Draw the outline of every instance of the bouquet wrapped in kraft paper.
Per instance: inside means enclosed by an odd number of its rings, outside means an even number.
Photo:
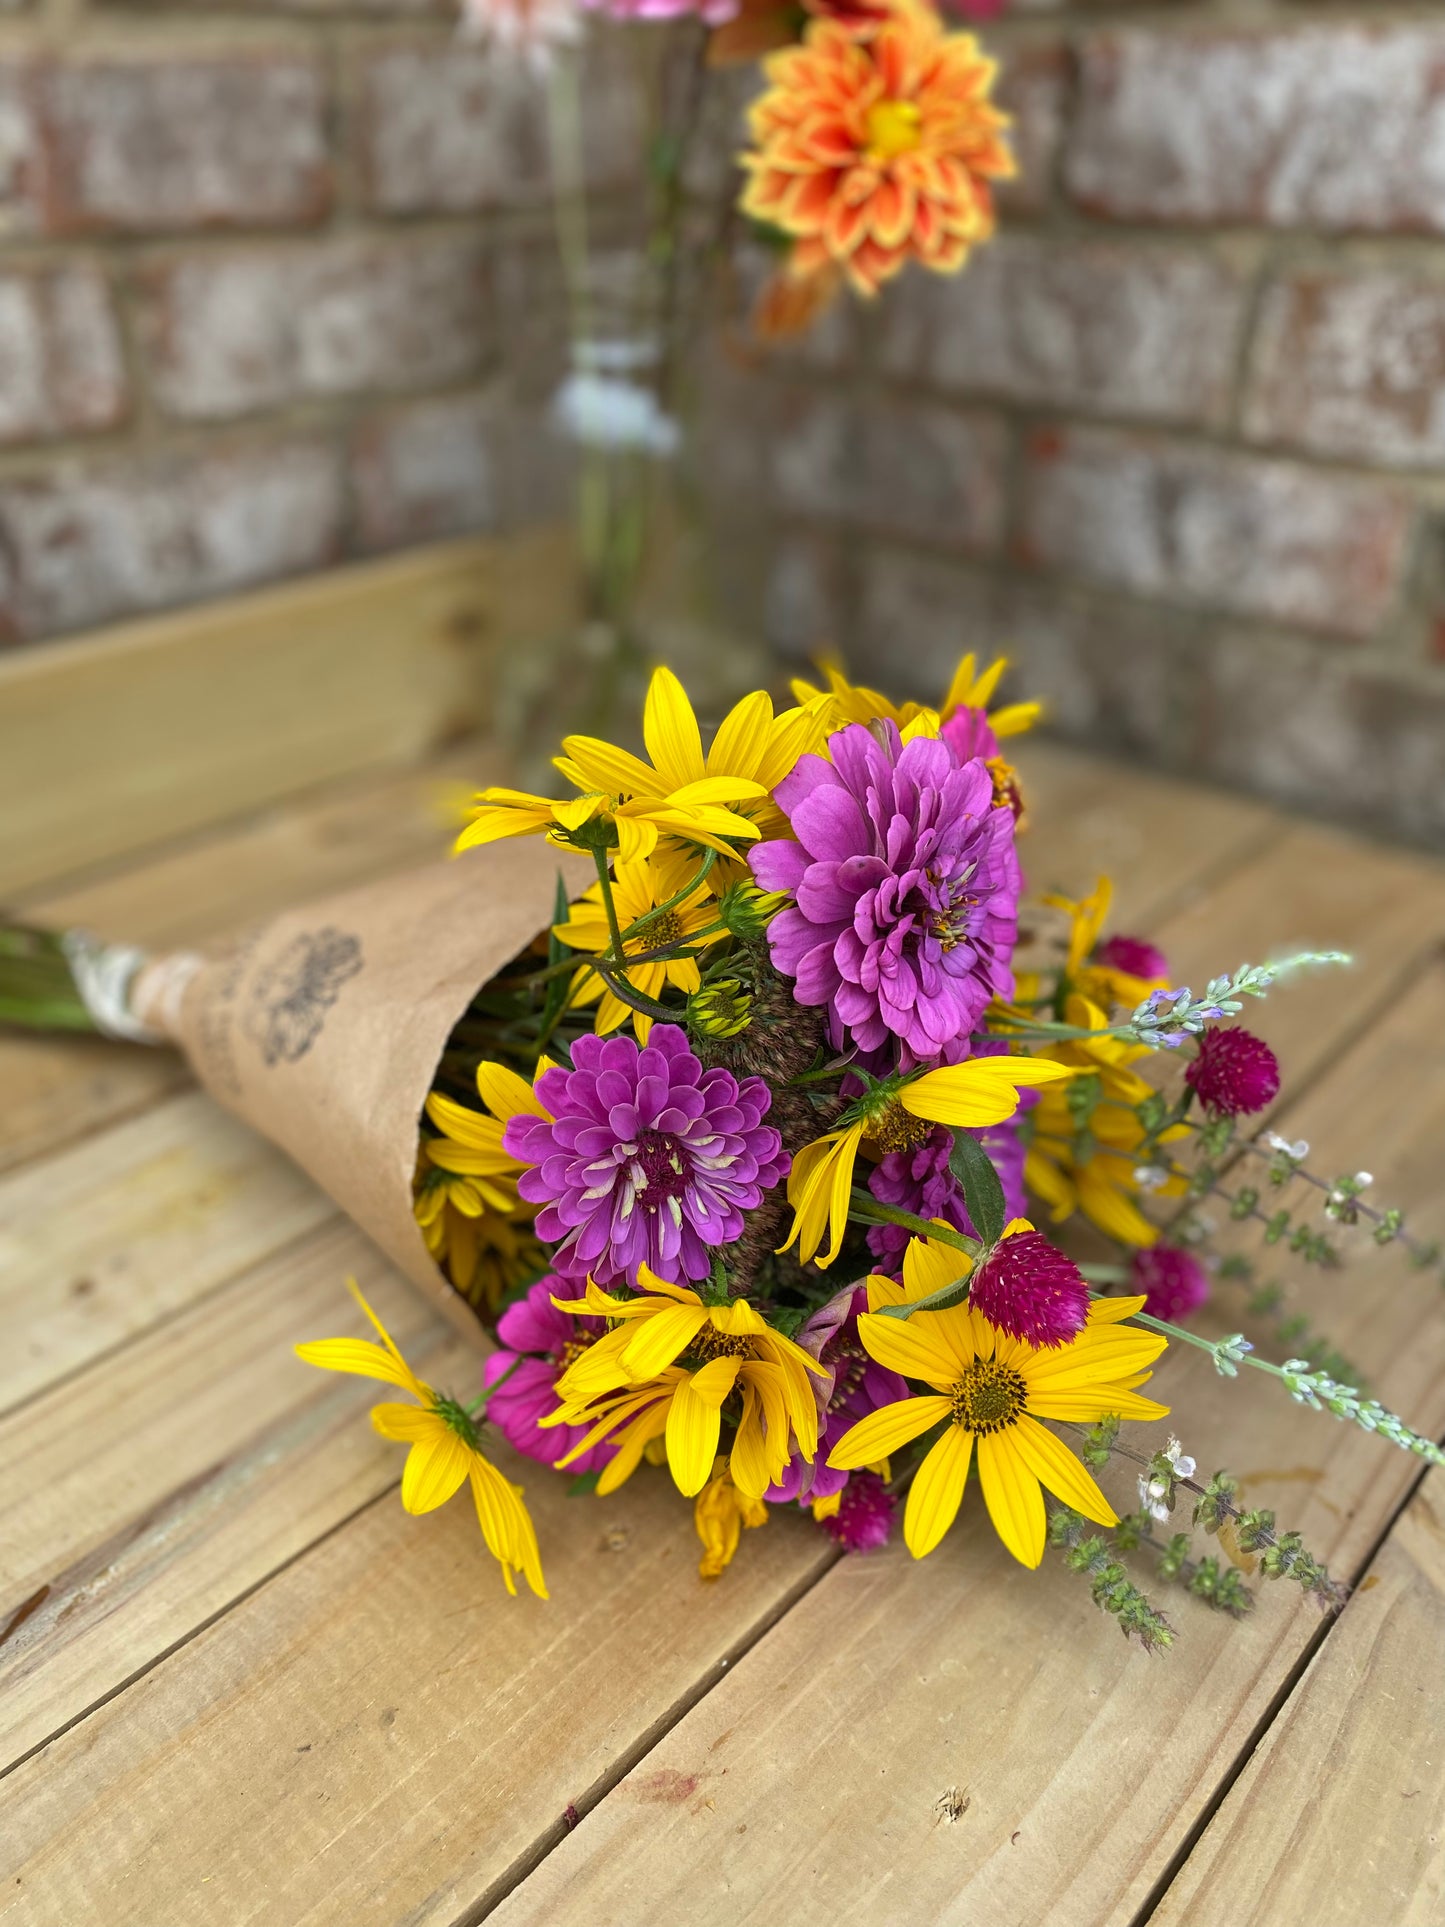
[[[372,1377],[393,1388],[372,1422],[409,1451],[400,1492],[408,1511],[428,1512],[467,1485],[506,1584],[545,1596],[543,1557],[516,1473],[528,1460],[604,1496],[635,1476],[667,1478],[690,1506],[704,1578],[717,1578],[778,1507],[800,1509],[851,1552],[883,1545],[897,1528],[917,1559],[939,1546],[966,1502],[985,1506],[1006,1553],[1032,1569],[1055,1547],[1131,1639],[1158,1650],[1176,1631],[1130,1577],[1124,1555],[1152,1550],[1210,1604],[1237,1615],[1252,1604],[1240,1565],[1190,1555],[1188,1531],[1156,1537],[1187,1493],[1193,1525],[1332,1608],[1340,1590],[1306,1548],[1219,1471],[1203,1482],[1178,1436],[1129,1430],[1171,1417],[1153,1378],[1168,1345],[1201,1347],[1226,1379],[1269,1387],[1441,1464],[1441,1448],[1347,1383],[1335,1353],[1270,1361],[1241,1333],[1205,1338],[1187,1322],[1210,1295],[1219,1217],[1310,1265],[1341,1262],[1351,1244],[1403,1244],[1416,1263],[1439,1263],[1393,1212],[1367,1202],[1367,1174],[1324,1181],[1302,1169],[1307,1149],[1268,1130],[1281,1067],[1238,1015],[1291,970],[1349,961],[1331,952],[1236,967],[1193,994],[1146,936],[1108,930],[1110,885],[1029,899],[1025,878],[1028,771],[1013,761],[1038,705],[993,701],[1005,667],[966,656],[936,702],[896,701],[829,668],[822,684],[794,682],[790,707],[754,690],[705,731],[676,675],[654,673],[641,719],[644,754],[589,736],[567,736],[556,764],[566,796],[491,789],[477,798],[453,860],[284,914],[214,954],[152,958],[72,933],[0,930],[0,1018],[93,1028],[182,1049],[214,1099],[284,1148],[462,1329],[495,1337],[470,1387],[421,1382],[359,1294],[352,1333],[300,1345],[306,1364]],[[1089,1243],[1067,1249],[1073,1220],[1089,1222]]]
[[[178,1047],[214,1100],[288,1153],[444,1313],[475,1341],[480,1334],[476,1313],[448,1282],[425,1243],[413,1206],[420,1122],[449,1038],[479,991],[547,931],[555,909],[559,873],[575,894],[595,872],[584,858],[562,851],[550,862],[535,847],[504,843],[378,881],[281,914],[208,953],[184,952],[134,965],[126,993],[121,1034]]]

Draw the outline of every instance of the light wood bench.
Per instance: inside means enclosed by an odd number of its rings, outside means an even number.
[[[341,1280],[353,1271],[426,1378],[462,1387],[475,1370],[464,1346],[285,1160],[208,1105],[168,1055],[6,1036],[0,1058],[0,1922],[191,1927],[221,1922],[547,1926],[1092,1927],[1095,1922],[1347,1927],[1445,1918],[1445,1485],[1404,1454],[1290,1402],[1261,1377],[1219,1381],[1202,1353],[1167,1357],[1157,1384],[1200,1466],[1227,1465],[1358,1590],[1337,1623],[1279,1586],[1238,1626],[1138,1575],[1182,1629],[1173,1654],[1153,1661],[1127,1645],[1053,1556],[1032,1576],[1012,1564],[973,1505],[946,1547],[919,1566],[902,1551],[842,1559],[804,1517],[775,1514],[717,1585],[699,1582],[689,1512],[657,1474],[602,1502],[527,1468],[553,1600],[506,1599],[465,1504],[413,1521],[396,1502],[400,1457],[365,1422],[373,1388],[305,1370],[290,1345],[352,1327]],[[445,847],[439,789],[497,768],[485,741],[486,651],[514,634],[495,551],[465,543],[0,663],[0,896],[31,914],[159,943],[186,941]],[[1445,1232],[1445,872],[1426,861],[1040,741],[1020,749],[1034,816],[1026,862],[1034,883],[1086,887],[1104,866],[1118,886],[1116,926],[1154,935],[1184,981],[1304,941],[1354,949],[1354,972],[1308,978],[1250,1013],[1285,1061],[1283,1124],[1330,1173],[1366,1164],[1421,1231]],[[1386,1253],[1346,1273],[1298,1272],[1303,1308],[1367,1373],[1374,1393],[1428,1431],[1445,1429],[1445,1318],[1438,1288]],[[1242,1323],[1227,1287],[1208,1316],[1218,1332]]]

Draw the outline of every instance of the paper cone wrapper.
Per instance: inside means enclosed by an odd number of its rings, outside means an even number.
[[[203,1086],[223,1106],[287,1152],[465,1334],[478,1338],[477,1317],[432,1259],[413,1215],[413,1190],[422,1110],[449,1035],[479,989],[553,922],[558,871],[571,897],[581,893],[595,873],[586,859],[528,838],[503,842],[286,912],[210,956],[160,960],[139,975],[132,1000],[138,1016],[165,1032],[182,1049]]]

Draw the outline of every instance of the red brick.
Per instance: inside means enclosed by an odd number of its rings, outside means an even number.
[[[887,290],[882,315],[884,363],[891,373],[959,392],[1164,421],[1222,423],[1227,413],[1236,346],[1243,323],[1247,287],[1239,274],[1206,251],[1005,234],[979,251],[961,275],[947,278],[918,274]]]
[[[75,265],[0,273],[0,442],[106,429],[123,419],[129,402],[121,346],[109,289],[103,275],[87,266]]]
[[[339,462],[328,444],[295,440],[246,450],[122,460],[99,465],[64,464],[31,478],[0,482],[0,634],[22,639],[85,626],[129,613],[194,601],[281,575],[326,565],[339,553],[344,507]]]
[[[1037,213],[1049,202],[1063,131],[1069,91],[1069,56],[1062,45],[1022,47],[1002,55],[998,101],[1014,118],[1012,143],[1019,170],[1016,180],[1000,185],[998,203],[1004,214]]]
[[[467,211],[536,202],[547,196],[549,179],[545,103],[535,81],[520,64],[499,60],[488,47],[452,43],[442,46],[387,49],[368,58],[362,79],[361,158],[370,206],[389,215]],[[623,183],[635,175],[641,159],[639,133],[647,118],[636,63],[628,61],[619,35],[593,31],[584,107],[587,179],[594,191]]]
[[[1445,465],[1445,282],[1396,272],[1339,272],[1299,271],[1269,285],[1264,297],[1251,358],[1244,414],[1245,434],[1258,440],[1293,444],[1315,452],[1404,467]]]
[[[153,388],[167,413],[190,420],[227,418],[309,397],[403,390],[451,381],[477,370],[492,349],[487,255],[480,241],[448,237],[439,239],[350,239],[195,255],[157,265],[146,275],[141,337]]]
[[[1123,33],[1096,38],[1084,49],[1080,107],[1067,157],[1066,182],[1075,200],[1090,211],[1116,218],[1178,222],[1242,222],[1348,230],[1445,230],[1445,26],[1418,24],[1364,29],[1343,24],[1272,35]]]
[[[1406,555],[1413,519],[1408,497],[1386,484],[1349,479],[1281,462],[1108,431],[1076,429],[1030,452],[1026,470],[1025,559],[1150,597],[1248,614],[1364,639],[1377,629],[1391,609]]]
[[[360,541],[366,549],[383,549],[494,526],[499,516],[501,456],[496,406],[488,397],[450,397],[376,415],[361,425],[353,439],[352,458]]]
[[[331,176],[326,125],[326,91],[320,67],[314,61],[281,53],[238,53],[204,59],[154,50],[142,58],[79,61],[41,71],[35,80],[44,106],[46,224],[60,231],[154,232],[261,225],[299,225],[320,219],[331,203]]]

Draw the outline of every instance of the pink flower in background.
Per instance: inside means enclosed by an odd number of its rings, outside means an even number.
[[[841,1495],[837,1511],[819,1521],[824,1530],[848,1551],[859,1552],[880,1549],[890,1537],[896,1504],[879,1475],[866,1471],[851,1473]]]
[[[922,1143],[910,1149],[887,1154],[869,1173],[869,1190],[880,1202],[901,1208],[926,1219],[941,1218],[966,1235],[977,1236],[950,1166],[954,1132],[944,1126],[934,1126]],[[1026,1199],[1024,1182],[1025,1148],[1015,1119],[999,1125],[977,1129],[970,1133],[988,1154],[999,1176],[1004,1193],[1006,1222],[1025,1215]],[[881,1270],[891,1273],[899,1270],[912,1233],[898,1225],[879,1225],[868,1230],[867,1243]],[[1026,1100],[1034,1101],[1035,1093],[1025,1093]]]
[[[1164,953],[1147,940],[1123,934],[1112,936],[1099,945],[1092,960],[1098,965],[1119,971],[1150,983],[1168,983],[1169,965]]]
[[[1235,1117],[1262,1111],[1278,1094],[1280,1083],[1279,1063],[1269,1045],[1241,1026],[1208,1029],[1198,1039],[1198,1053],[1185,1072],[1185,1082],[1193,1089],[1207,1110],[1216,1116]]]
[[[600,13],[616,21],[662,20],[697,14],[708,26],[720,25],[732,19],[739,10],[740,0],[581,0],[588,11]]]
[[[1177,1323],[1202,1306],[1210,1295],[1210,1278],[1197,1258],[1187,1250],[1158,1242],[1153,1246],[1135,1251],[1132,1258],[1132,1289],[1145,1295],[1147,1313]]]
[[[588,1427],[565,1425],[541,1430],[540,1419],[558,1408],[555,1383],[580,1350],[601,1337],[607,1328],[604,1319],[563,1313],[552,1304],[552,1293],[565,1294],[573,1288],[549,1274],[531,1286],[524,1297],[503,1310],[496,1327],[500,1348],[485,1360],[483,1386],[494,1387],[485,1416],[517,1451],[550,1467],[584,1438]],[[573,1476],[602,1469],[616,1448],[606,1440],[572,1462]]]
[[[578,43],[584,27],[578,0],[460,0],[459,30],[463,38],[490,41],[499,49],[522,60],[536,72],[545,72],[558,48]]]
[[[875,1410],[908,1396],[906,1380],[876,1362],[866,1353],[858,1336],[857,1317],[868,1310],[867,1286],[846,1288],[812,1314],[799,1331],[796,1343],[828,1370],[831,1379],[815,1381],[814,1390],[820,1401],[819,1445],[815,1460],[810,1463],[797,1456],[789,1464],[783,1479],[763,1494],[768,1503],[809,1502],[830,1498],[844,1489],[853,1474],[827,1466],[828,1451],[852,1426]]]

